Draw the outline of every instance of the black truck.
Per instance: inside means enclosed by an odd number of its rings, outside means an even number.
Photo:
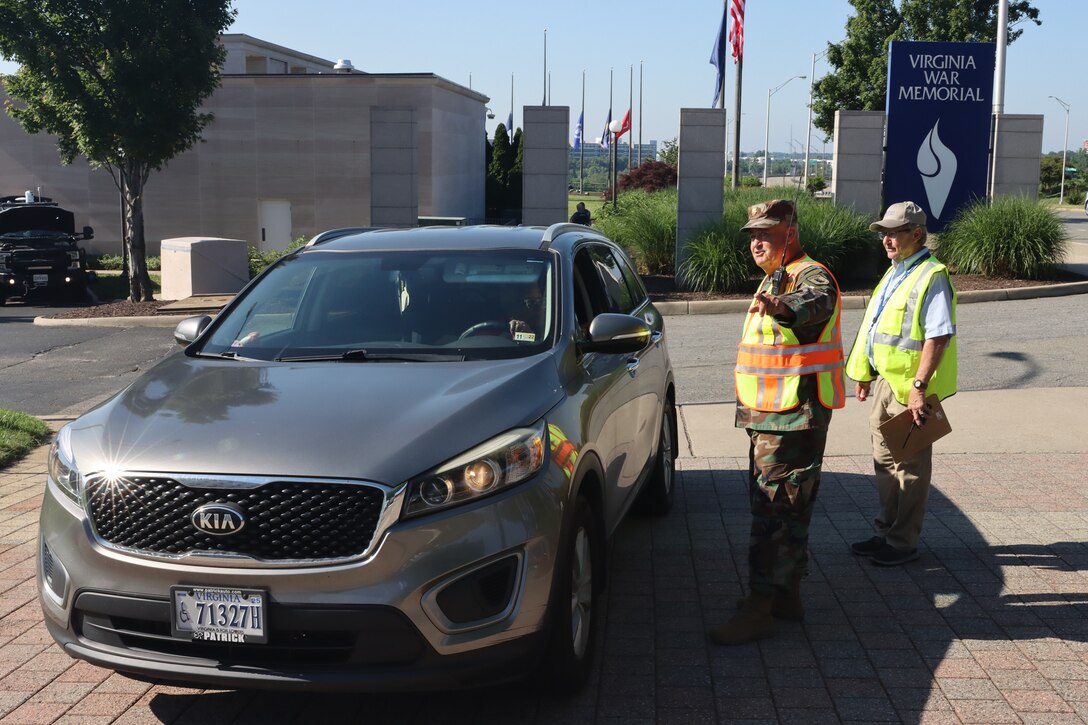
[[[22,196],[0,197],[0,306],[10,297],[25,297],[36,293],[54,294],[69,300],[83,299],[88,293],[88,286],[95,278],[94,272],[87,269],[86,252],[76,242],[93,238],[93,229],[87,225],[77,234],[74,224],[74,215],[49,199],[28,191]]]

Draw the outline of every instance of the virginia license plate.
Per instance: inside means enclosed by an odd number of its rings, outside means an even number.
[[[49,279],[48,274],[33,274],[32,279],[33,283],[39,286],[43,285],[47,285]]]
[[[266,623],[266,592],[258,590],[204,587],[171,587],[173,613],[172,626],[173,636],[201,642],[241,644],[261,644],[267,642]]]

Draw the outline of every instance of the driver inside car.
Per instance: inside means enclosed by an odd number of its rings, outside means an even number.
[[[545,327],[543,294],[539,286],[533,282],[522,285],[513,285],[504,290],[503,308],[507,317],[510,338],[517,342],[535,342]]]

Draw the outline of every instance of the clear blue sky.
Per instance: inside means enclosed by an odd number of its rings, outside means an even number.
[[[609,69],[614,69],[613,117],[622,116],[630,102],[631,67],[634,75],[634,139],[645,141],[676,138],[680,107],[709,107],[715,76],[709,60],[723,11],[720,0],[675,0],[664,5],[646,0],[598,4],[565,0],[496,3],[477,0],[408,0],[388,3],[330,0],[317,5],[296,0],[234,0],[238,15],[230,31],[244,33],[330,60],[349,58],[358,69],[370,72],[431,72],[490,96],[496,119],[487,123],[488,135],[511,111],[511,74],[513,78],[514,125],[521,126],[521,106],[541,104],[545,93],[544,35],[547,28],[547,69],[550,76],[550,103],[571,107],[571,137],[581,106],[582,74],[585,70],[585,137],[590,141],[601,134],[609,104]],[[1082,47],[1088,14],[1085,0],[1032,0],[1041,13],[1042,25],[1024,24],[1024,35],[1008,47],[1005,98],[1006,113],[1045,114],[1043,152],[1062,149],[1066,113],[1050,94],[1069,103],[1069,146],[1076,149],[1088,136],[1088,67]],[[853,9],[846,0],[747,0],[741,148],[746,151],[763,148],[768,90],[796,75],[810,75],[813,55],[845,37],[845,24]],[[804,148],[810,81],[797,79],[778,91],[771,100],[770,147],[775,151]],[[730,58],[726,88],[727,115],[733,116],[735,68]],[[831,150],[814,130],[812,148]],[[821,78],[830,68],[820,59],[815,74]],[[640,63],[642,71],[641,120],[639,116]],[[0,62],[0,71],[10,72],[12,65]]]

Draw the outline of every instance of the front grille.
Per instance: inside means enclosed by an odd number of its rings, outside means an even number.
[[[256,488],[204,488],[188,486],[170,478],[127,476],[89,480],[86,491],[87,509],[97,535],[109,545],[153,554],[174,556],[202,552],[238,554],[265,561],[342,559],[357,556],[367,551],[377,526],[386,496],[380,488],[364,484],[288,481],[273,481]],[[195,527],[190,518],[197,507],[226,502],[241,510],[248,520],[238,532],[225,536],[206,533]]]

